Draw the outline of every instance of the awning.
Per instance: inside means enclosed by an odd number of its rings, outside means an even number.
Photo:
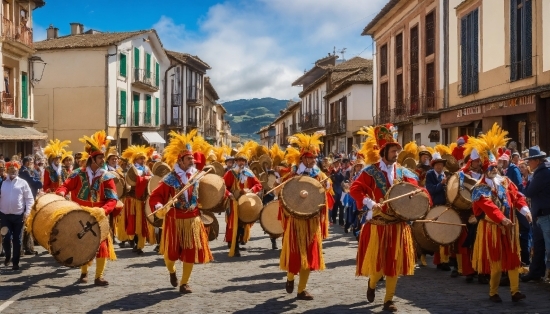
[[[47,139],[48,135],[46,133],[42,133],[35,129],[31,127],[19,126],[13,125],[0,125],[0,140],[10,140],[25,141],[42,140]]]
[[[455,127],[462,127],[474,123],[470,121],[466,121],[468,122],[459,122],[447,124],[441,124],[441,128],[443,129]]]
[[[165,144],[166,142],[160,135],[159,133],[155,132],[143,132],[142,135],[145,140],[150,144],[155,143]]]

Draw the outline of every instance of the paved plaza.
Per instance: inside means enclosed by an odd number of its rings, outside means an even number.
[[[78,284],[79,270],[61,266],[40,246],[38,256],[22,258],[21,271],[15,272],[9,267],[0,266],[0,313],[116,313],[120,312],[143,313],[376,313],[382,312],[384,285],[380,282],[374,303],[369,304],[365,297],[367,278],[355,278],[355,258],[357,243],[350,235],[343,234],[343,229],[338,226],[331,226],[331,236],[323,244],[327,269],[322,272],[311,273],[307,290],[316,298],[312,301],[297,301],[294,294],[287,294],[285,290],[285,275],[278,267],[279,251],[271,250],[271,244],[258,223],[252,229],[252,238],[241,258],[227,258],[227,245],[223,241],[225,226],[222,216],[218,216],[222,228],[218,239],[210,243],[215,262],[194,267],[190,283],[193,293],[189,295],[182,295],[170,285],[169,277],[162,258],[153,251],[154,246],[146,246],[144,255],[138,257],[130,248],[116,249],[118,261],[108,263],[105,277],[111,284],[107,287],[95,287],[92,280],[87,284]],[[450,278],[450,272],[437,271],[431,264],[429,268],[418,268],[413,276],[400,278],[395,301],[401,313],[549,313],[550,285],[539,283],[521,283],[521,290],[528,296],[525,302],[512,304],[507,286],[499,289],[504,302],[500,304],[494,304],[488,301],[488,286],[476,283],[466,284],[463,278]],[[95,264],[90,270],[91,280],[95,271]],[[176,273],[181,277],[181,265]]]

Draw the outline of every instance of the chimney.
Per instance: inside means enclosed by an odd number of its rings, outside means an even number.
[[[49,28],[47,30],[47,40],[54,39],[58,38],[58,28],[54,28],[53,25],[50,24]]]
[[[83,24],[79,23],[70,23],[71,29],[71,35],[76,35],[83,34],[83,28],[84,28]]]

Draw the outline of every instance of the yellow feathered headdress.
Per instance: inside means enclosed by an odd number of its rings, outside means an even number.
[[[74,158],[73,153],[72,151],[64,151],[63,156],[62,154],[61,161],[63,162],[68,158],[70,160],[74,162]]]
[[[237,152],[234,157],[236,158],[234,159],[244,159],[248,161],[251,159],[253,152],[254,151],[258,144],[253,141],[248,141],[243,145],[237,147]]]
[[[288,141],[290,144],[297,145],[300,153],[300,157],[305,155],[309,157],[313,157],[317,155],[320,151],[320,145],[323,145],[323,143],[320,139],[322,135],[321,133],[315,133],[311,135],[307,135],[303,133],[298,133],[288,137]]]
[[[101,130],[103,131],[98,131],[94,133],[91,137],[85,136],[79,139],[79,141],[85,144],[85,150],[89,155],[90,157],[94,157],[98,155],[105,154],[110,143],[110,140],[108,140],[105,131]]]
[[[374,164],[380,160],[379,150],[376,139],[374,127],[371,126],[367,127],[363,127],[356,133],[366,136],[366,140],[363,143],[359,152],[365,157],[366,164]]]
[[[226,156],[230,153],[230,149],[228,146],[224,145],[220,147],[212,147],[211,153],[209,155],[207,159],[209,162],[216,161],[222,164],[225,160]]]
[[[203,156],[209,156],[212,151],[213,146],[205,140],[202,136],[198,135],[195,135],[192,139],[192,146],[193,152],[199,152],[203,154],[205,155]]]
[[[505,146],[509,139],[507,138],[508,132],[500,128],[497,123],[494,123],[491,129],[487,133],[475,138],[469,137],[467,142],[464,145],[465,149],[464,152],[464,156],[470,155],[474,149],[476,150],[482,163],[483,168],[485,171],[489,165],[496,165],[497,161],[496,156],[498,156],[498,149]]]
[[[114,156],[118,156],[118,151],[116,146],[110,146],[108,149],[107,153],[106,154],[106,159],[109,159],[109,157]]]
[[[290,146],[286,148],[285,155],[285,159],[284,159],[288,165],[296,165],[300,164],[301,160],[301,154],[299,150],[298,149],[291,146]]]
[[[281,163],[285,158],[285,153],[284,151],[280,149],[279,145],[275,144],[273,144],[269,152],[269,155],[270,157],[273,161],[273,167],[279,166]]]
[[[64,141],[61,141],[57,139],[54,140],[50,140],[48,145],[44,148],[44,154],[48,159],[57,158],[62,158],[62,157],[66,151],[65,148],[72,142],[68,140]]]
[[[441,156],[446,155],[451,155],[452,153],[452,148],[451,150],[448,146],[441,144],[437,144],[434,148],[436,152],[438,152]]]
[[[122,157],[126,159],[131,163],[134,163],[137,158],[143,157],[147,160],[149,160],[154,152],[154,148],[150,147],[147,147],[143,145],[133,145],[129,147],[122,153]]]
[[[166,163],[172,168],[177,163],[178,159],[184,156],[189,155],[193,155],[193,137],[195,137],[197,133],[197,130],[193,130],[186,134],[180,134],[172,130],[169,134],[171,138],[168,146],[164,149],[163,156]]]

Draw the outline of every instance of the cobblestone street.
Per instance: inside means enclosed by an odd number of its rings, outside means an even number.
[[[109,313],[122,312],[145,313],[317,313],[382,312],[383,283],[379,283],[375,303],[369,304],[365,298],[367,278],[355,278],[355,257],[357,245],[350,235],[344,235],[340,226],[332,226],[331,237],[324,242],[326,270],[319,273],[311,273],[307,290],[316,298],[312,301],[297,301],[294,294],[290,295],[284,290],[285,275],[278,267],[279,251],[273,251],[269,240],[257,223],[253,228],[252,238],[241,258],[227,258],[227,245],[222,241],[224,234],[210,244],[216,262],[205,265],[195,265],[190,282],[193,294],[182,296],[176,288],[172,288],[162,258],[153,251],[153,246],[146,246],[144,256],[136,256],[129,248],[117,249],[118,261],[108,263],[105,278],[111,283],[107,288],[95,287],[92,283],[76,284],[80,271],[60,266],[40,247],[38,256],[22,258],[21,271],[15,272],[2,265],[0,269],[0,313]],[[490,303],[488,299],[488,286],[475,283],[466,284],[463,278],[450,278],[450,272],[437,271],[434,266],[416,270],[415,276],[400,278],[395,300],[400,312],[407,313],[547,313],[550,293],[550,284],[522,283],[520,288],[527,296],[526,303],[512,304],[506,287],[501,287],[500,293],[504,301],[501,305]],[[89,269],[91,277],[95,271],[94,266]],[[225,224],[221,221],[221,232],[225,230]],[[181,265],[177,273],[181,277]]]

